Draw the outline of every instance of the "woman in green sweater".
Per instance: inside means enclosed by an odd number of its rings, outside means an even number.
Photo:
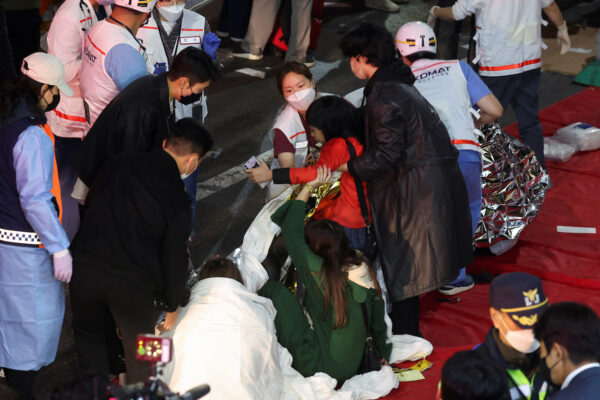
[[[258,293],[271,299],[277,311],[275,325],[279,342],[288,349],[293,357],[293,367],[305,376],[311,376],[318,372],[324,372],[342,382],[356,374],[361,363],[365,346],[366,332],[360,303],[365,303],[369,323],[375,346],[384,364],[388,361],[392,344],[386,343],[386,326],[384,320],[384,305],[373,268],[362,254],[349,247],[345,232],[338,223],[326,219],[312,222],[304,229],[305,206],[311,192],[328,180],[331,171],[319,166],[317,178],[305,185],[295,200],[291,200],[282,205],[272,217],[273,221],[281,226],[283,239],[299,276],[306,288],[304,304],[309,318],[304,314],[302,307],[288,289],[278,282],[269,282]]]

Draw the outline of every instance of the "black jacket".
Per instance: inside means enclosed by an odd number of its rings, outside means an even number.
[[[84,139],[75,157],[75,169],[79,178],[90,188],[93,180],[100,169],[109,158],[119,153],[128,152],[148,152],[162,147],[162,142],[167,137],[170,124],[174,121],[171,116],[169,93],[166,73],[155,76],[146,76],[138,79],[129,85],[115,97],[101,113]]]
[[[85,273],[85,268],[96,268],[106,272],[108,279],[121,279],[145,288],[151,288],[158,299],[166,303],[169,312],[186,302],[185,286],[187,279],[188,258],[186,245],[190,229],[190,200],[186,193],[176,164],[172,157],[162,149],[151,153],[117,155],[105,164],[92,185],[84,217],[78,232],[71,245],[74,263],[81,273]]]
[[[410,69],[400,61],[379,69],[371,78],[365,88],[366,104],[366,149],[362,155],[348,163],[349,173],[368,183],[368,191],[379,252],[383,266],[383,273],[391,300],[395,302],[437,289],[455,279],[460,268],[469,265],[473,260],[471,223],[467,191],[457,161],[458,153],[451,142],[446,129],[433,108],[413,86],[414,78]]]

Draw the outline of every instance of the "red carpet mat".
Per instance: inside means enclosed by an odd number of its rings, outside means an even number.
[[[547,163],[554,187],[549,191],[538,218],[524,230],[517,245],[503,256],[478,256],[474,264],[467,269],[469,273],[479,274],[485,271],[492,274],[514,271],[524,271],[539,276],[543,281],[545,291],[551,302],[574,301],[585,303],[593,308],[600,314],[600,196],[600,151],[578,153],[565,163]],[[434,345],[434,352],[427,358],[434,363],[433,368],[424,372],[425,380],[414,382],[403,383],[385,399],[409,400],[434,399],[444,361],[457,351],[469,349],[481,342],[490,326],[488,293],[489,285],[485,284],[459,295],[460,301],[451,303],[438,301],[447,297],[432,293],[421,297],[421,332]],[[600,88],[590,87],[541,111],[539,115],[546,136],[552,135],[559,128],[575,122],[585,122],[600,127]],[[595,227],[599,234],[573,234],[557,232],[557,225],[581,227]],[[505,128],[510,133],[516,135],[519,129],[514,124]]]

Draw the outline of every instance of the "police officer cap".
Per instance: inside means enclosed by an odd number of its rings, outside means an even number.
[[[516,324],[523,329],[532,329],[534,324],[538,321],[542,313],[549,305],[548,300],[543,291],[541,280],[537,277],[523,272],[514,272],[500,275],[491,282],[490,291],[490,306],[502,312],[507,313]]]

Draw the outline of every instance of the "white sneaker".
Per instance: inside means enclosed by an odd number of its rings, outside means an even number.
[[[369,8],[392,13],[397,12],[400,8],[400,6],[396,4],[391,0],[365,0],[365,6]]]

